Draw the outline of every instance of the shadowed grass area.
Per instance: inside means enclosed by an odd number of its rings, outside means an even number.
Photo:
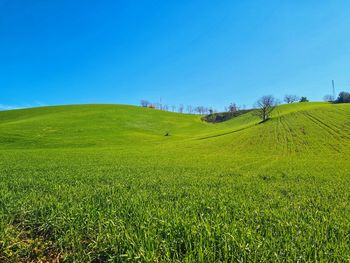
[[[336,105],[324,103],[300,103],[278,106],[269,121],[262,123],[250,112],[219,124],[202,122],[199,116],[178,114],[124,105],[82,105],[36,108],[0,112],[0,261],[16,262],[21,261],[138,262],[286,262],[307,261],[340,262],[350,260],[350,106],[343,104]]]

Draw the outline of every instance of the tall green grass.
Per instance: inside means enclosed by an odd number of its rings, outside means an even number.
[[[271,120],[261,125],[251,112],[221,124],[202,123],[198,117],[127,106],[101,105],[53,107],[0,112],[0,261],[10,262],[27,261],[104,262],[340,262],[350,261],[350,107],[346,105],[335,105],[320,103],[307,103],[277,107]],[[171,136],[163,136],[167,130]]]

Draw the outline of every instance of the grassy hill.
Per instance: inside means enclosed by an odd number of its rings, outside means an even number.
[[[79,105],[35,108],[0,112],[0,261],[52,261],[57,258],[64,261],[180,262],[283,261],[350,261],[350,104],[298,103],[276,107],[271,120],[261,124],[251,111],[225,122],[215,124],[203,122],[199,116],[173,113],[125,105]]]

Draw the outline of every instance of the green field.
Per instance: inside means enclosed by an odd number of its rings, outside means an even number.
[[[223,123],[214,124],[202,122],[200,116],[173,113],[139,107],[120,105],[80,105],[36,108],[0,112],[0,262],[60,261],[73,262],[344,262],[350,262],[350,104],[298,103],[277,107],[269,121],[261,124],[252,111]]]

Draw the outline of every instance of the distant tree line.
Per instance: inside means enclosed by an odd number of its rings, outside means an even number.
[[[298,102],[309,102],[309,101],[306,96],[299,97],[296,95],[285,95],[284,98],[284,102],[288,104]]]
[[[186,105],[186,108],[182,103],[178,106],[173,105],[169,106],[165,104],[157,103],[153,103],[146,100],[141,100],[140,105],[144,107],[162,110],[175,112],[193,114],[206,115],[209,117],[206,119],[213,119],[217,118],[217,111],[211,107]],[[260,98],[256,103],[254,111],[255,115],[259,116],[261,122],[265,122],[270,118],[271,114],[275,108],[279,103],[272,95],[265,95]],[[252,111],[250,110],[245,110],[245,107],[241,108],[235,103],[230,103],[225,109],[225,111],[218,117],[228,119],[231,117],[238,116],[242,111]],[[336,100],[332,95],[328,95],[324,96],[324,101],[335,103],[350,103],[350,93],[344,91],[339,93],[339,94]],[[289,104],[298,102],[300,103],[309,102],[308,98],[304,96],[300,97],[296,95],[288,94],[284,96],[284,103]]]
[[[197,106],[187,105],[186,108],[183,104],[177,105],[179,106],[174,105],[168,106],[170,105],[158,103],[153,103],[147,100],[141,100],[139,104],[143,107],[161,110],[182,113],[194,114],[205,115],[212,114],[218,111],[216,111],[216,110],[211,107],[201,106]]]
[[[292,103],[293,103],[299,100],[299,97],[296,95],[285,95],[284,100],[287,104]]]

